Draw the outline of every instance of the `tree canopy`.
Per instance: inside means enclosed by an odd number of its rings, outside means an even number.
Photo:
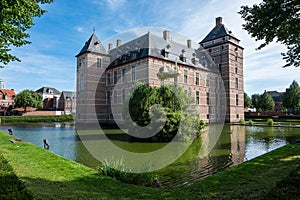
[[[28,0],[0,0],[0,68],[12,61],[20,61],[20,59],[10,53],[12,46],[18,47],[31,43],[26,39],[31,36],[25,31],[31,28],[34,24],[34,17],[39,17],[43,15],[46,11],[39,6],[39,5],[53,2],[53,0],[34,0],[36,1]]]
[[[242,6],[240,11],[241,17],[247,22],[243,26],[244,29],[248,31],[249,34],[257,40],[265,40],[257,49],[261,49],[273,41],[279,42],[285,45],[288,49],[286,53],[282,53],[284,61],[286,59],[286,64],[284,67],[292,66],[299,67],[300,65],[300,7],[299,0],[263,0],[263,3],[253,5],[253,7],[246,6]]]
[[[23,90],[17,95],[14,101],[15,101],[15,107],[23,107],[26,112],[26,107],[31,107],[38,108],[42,107],[42,96],[39,94],[31,90]]]
[[[262,109],[264,111],[273,111],[275,104],[270,94],[269,94],[265,91],[263,94],[258,97],[257,102],[257,109]]]
[[[252,106],[257,109],[258,109],[258,99],[260,95],[258,94],[253,94],[252,96],[251,94],[251,98]]]
[[[249,108],[252,107],[252,103],[251,98],[246,94],[248,93],[244,92],[244,106],[245,108]]]
[[[299,110],[300,108],[300,88],[298,82],[294,80],[287,90],[286,91],[283,97],[283,101],[282,104],[285,108],[294,110]]]
[[[128,107],[125,107],[125,110],[129,110],[129,116],[123,112],[123,118],[129,126],[129,132],[135,132],[137,127],[136,125],[147,128],[146,126],[150,124],[152,120],[157,120],[154,123],[164,122],[158,130],[159,132],[154,136],[150,138],[151,140],[160,141],[170,140],[176,136],[181,139],[187,139],[200,134],[200,129],[203,128],[204,122],[195,116],[195,109],[189,108],[190,100],[189,96],[185,92],[182,87],[171,85],[166,85],[158,87],[151,87],[145,84],[137,84],[134,89],[133,93],[129,97]],[[152,130],[148,131],[152,133]]]

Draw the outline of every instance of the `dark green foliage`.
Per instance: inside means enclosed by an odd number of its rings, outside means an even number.
[[[300,88],[297,82],[297,81],[294,80],[288,89],[286,89],[286,91],[283,97],[283,100],[282,105],[286,108],[291,109],[295,111],[300,109]]]
[[[0,61],[0,67],[3,67],[2,64],[7,65],[11,61],[20,61],[20,59],[13,55],[9,53],[12,46],[18,47],[31,43],[26,39],[31,36],[25,31],[31,28],[34,24],[34,17],[39,17],[43,15],[46,11],[41,8],[40,4],[50,3],[54,0],[38,0],[34,1],[24,0],[0,0]]]
[[[270,43],[270,42],[275,41],[284,44],[288,49],[287,53],[282,53],[283,57],[287,62],[284,67],[291,66],[300,67],[300,7],[299,0],[264,0],[260,4],[256,4],[252,7],[246,6],[242,6],[240,11],[241,17],[247,22],[243,26],[251,35],[253,37],[257,40],[264,40],[264,43],[259,46],[258,49],[261,49]]]
[[[252,107],[252,103],[251,98],[247,95],[248,94],[244,92],[244,107],[247,108],[245,107],[249,108]]]
[[[298,166],[298,168],[292,171],[289,175],[289,176],[278,182],[275,187],[271,189],[267,196],[266,195],[265,199],[272,199],[291,200],[298,200],[300,196],[300,166]]]
[[[4,116],[0,117],[1,121],[1,123],[28,123],[45,122],[67,122],[74,121],[74,115],[63,115],[59,116]]]
[[[258,97],[261,95],[257,94],[253,94],[251,97],[251,102],[253,107],[258,109]]]
[[[199,136],[200,132],[204,125],[204,122],[197,117],[194,109],[191,109],[189,105],[190,103],[189,97],[180,86],[166,85],[159,87],[151,87],[148,85],[137,83],[129,99],[128,106],[124,108],[129,111],[129,116],[123,113],[123,117],[129,126],[129,132],[136,132],[137,126],[144,127],[150,124],[151,119],[156,123],[163,122],[161,127],[159,127],[160,132],[151,138],[152,141],[171,141],[176,135],[180,139],[188,139],[194,136]]]
[[[15,107],[23,107],[26,113],[26,108],[28,107],[41,108],[43,104],[42,100],[42,96],[39,94],[31,90],[29,90],[28,89],[20,92],[16,97],[14,101],[15,101]]]
[[[262,109],[264,111],[273,111],[275,104],[271,96],[265,91],[263,94],[258,97],[257,104],[258,104],[257,107],[258,109]]]
[[[33,198],[32,194],[28,191],[27,190],[24,185],[15,174],[12,167],[11,166],[5,158],[0,154],[0,199],[2,200],[7,199],[24,200],[29,199],[33,199]]]

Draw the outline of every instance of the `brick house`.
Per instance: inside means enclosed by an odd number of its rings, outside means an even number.
[[[222,23],[222,17],[217,17],[215,26],[203,40],[199,43],[199,47],[193,49],[191,40],[187,40],[185,44],[172,40],[169,31],[164,31],[161,36],[149,32],[123,44],[120,39],[116,41],[116,47],[112,49],[112,44],[108,44],[108,52],[97,37],[94,32],[77,56],[77,97],[76,118],[78,123],[92,123],[98,121],[104,123],[112,123],[115,121],[122,121],[121,111],[123,102],[132,87],[137,81],[148,84],[154,87],[163,84],[158,77],[158,73],[175,69],[181,72],[180,76],[164,80],[164,82],[177,84],[184,88],[184,89],[193,101],[193,106],[198,113],[200,118],[210,123],[218,122],[218,120],[223,114],[227,122],[234,122],[244,118],[244,106],[243,53],[243,49],[239,44],[239,40]],[[220,100],[220,93],[224,93],[224,98]],[[224,106],[224,112],[220,107]],[[96,112],[96,116],[92,114]]]
[[[14,105],[14,100],[16,96],[16,94],[14,90],[12,89],[8,90],[10,89],[0,89],[0,105],[2,108],[6,108],[10,106],[10,105]]]
[[[64,111],[65,114],[72,114],[76,113],[76,93],[71,91],[62,91],[61,95],[59,99],[59,102],[58,107],[60,111]]]

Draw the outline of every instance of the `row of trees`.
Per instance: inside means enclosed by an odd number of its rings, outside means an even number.
[[[266,111],[273,111],[274,109],[275,104],[273,99],[270,94],[265,91],[263,94],[253,94],[250,99],[250,97],[245,93],[244,94],[244,106],[250,108],[256,108],[259,112],[259,110]],[[283,109],[287,109],[293,111],[300,110],[300,88],[298,83],[294,80],[287,90],[286,91],[283,97],[282,104]]]

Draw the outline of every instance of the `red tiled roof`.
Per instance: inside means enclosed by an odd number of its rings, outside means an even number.
[[[16,94],[14,90],[4,89],[0,89],[0,93],[1,92],[4,94],[11,96],[16,96]]]

